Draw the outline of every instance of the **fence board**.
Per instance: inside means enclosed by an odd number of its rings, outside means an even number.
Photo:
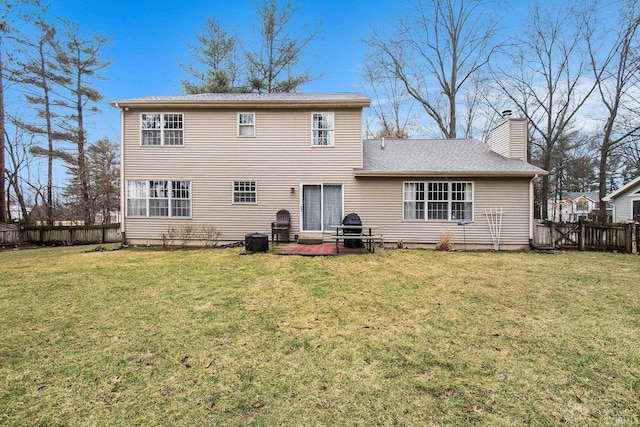
[[[546,247],[568,249],[602,251],[615,251],[633,253],[633,246],[632,233],[634,224],[609,223],[602,223],[583,221],[576,223],[556,223],[548,221],[535,223],[533,247]]]
[[[20,233],[19,229],[12,229],[7,228],[0,230],[0,245],[14,245],[20,243]]]
[[[26,226],[19,229],[0,231],[0,244],[5,245],[13,245],[21,243],[46,244],[63,244],[67,245],[80,244],[116,243],[121,241],[120,230],[120,224],[107,224],[105,225],[81,226]]]

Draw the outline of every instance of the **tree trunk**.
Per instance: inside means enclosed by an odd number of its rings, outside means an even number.
[[[6,134],[5,121],[4,98],[4,87],[3,83],[4,79],[4,70],[2,52],[2,37],[0,34],[0,223],[7,223],[8,214],[8,205],[6,187],[6,182],[5,178],[6,174],[5,169],[5,138]]]
[[[598,221],[602,222],[606,222],[607,220],[606,203],[602,199],[606,196],[607,190],[606,186],[607,182],[607,171],[608,149],[608,143],[603,142],[603,143],[600,149],[600,157],[598,177],[599,189],[599,196]],[[603,138],[607,138],[606,136]]]
[[[81,189],[81,203],[85,225],[91,225],[93,222],[91,211],[92,211],[91,207],[88,170],[86,162],[86,142],[85,133],[83,125],[82,88],[80,83],[82,78],[78,74],[77,99],[77,119],[78,127],[77,131],[78,162],[78,176]]]

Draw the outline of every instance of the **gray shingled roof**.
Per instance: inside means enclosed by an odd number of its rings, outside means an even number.
[[[534,176],[538,174],[545,174],[547,172],[522,160],[508,158],[491,151],[488,145],[477,140],[473,139],[439,140],[420,140],[416,139],[400,140],[390,140],[386,139],[382,150],[380,140],[365,140],[363,148],[363,169],[355,171],[357,175],[365,176],[388,175],[497,175],[505,176],[512,175]]]
[[[595,202],[599,202],[599,194],[596,190],[591,192],[567,192],[563,194],[564,199],[572,200],[576,200],[583,196],[584,196]]]
[[[175,96],[151,96],[113,101],[110,102],[111,105],[120,104],[145,104],[174,103],[198,103],[207,104],[230,103],[280,103],[293,103],[297,102],[304,103],[349,102],[349,101],[368,105],[371,100],[362,93],[352,92],[344,92],[342,93],[264,93],[260,94],[256,93],[211,93]]]

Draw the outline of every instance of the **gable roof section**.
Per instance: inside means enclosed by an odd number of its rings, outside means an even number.
[[[384,141],[384,149],[381,140],[364,140],[363,145],[363,168],[355,170],[355,177],[398,176],[434,177],[439,176],[499,176],[506,177],[546,175],[546,171],[521,160],[504,157],[490,150],[489,146],[475,139],[433,140],[392,139]]]
[[[599,201],[598,191],[593,191],[591,192],[566,192],[564,195],[564,200],[567,200],[576,201],[581,198],[584,198],[589,200],[595,203]]]
[[[267,93],[263,94],[253,93],[215,93],[173,96],[152,96],[114,101],[109,101],[110,105],[117,108],[132,107],[192,108],[262,108],[267,107],[290,108],[312,107],[335,108],[364,108],[370,105],[371,100],[361,93],[350,92],[342,93]]]
[[[608,201],[610,201],[632,189],[636,186],[640,186],[640,176],[638,176],[638,177],[628,183],[610,194],[604,197],[603,200]]]

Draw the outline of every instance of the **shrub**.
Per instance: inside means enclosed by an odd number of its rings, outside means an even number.
[[[454,249],[453,237],[450,231],[444,231],[440,233],[439,241],[436,244],[435,249],[441,251],[449,251]]]

